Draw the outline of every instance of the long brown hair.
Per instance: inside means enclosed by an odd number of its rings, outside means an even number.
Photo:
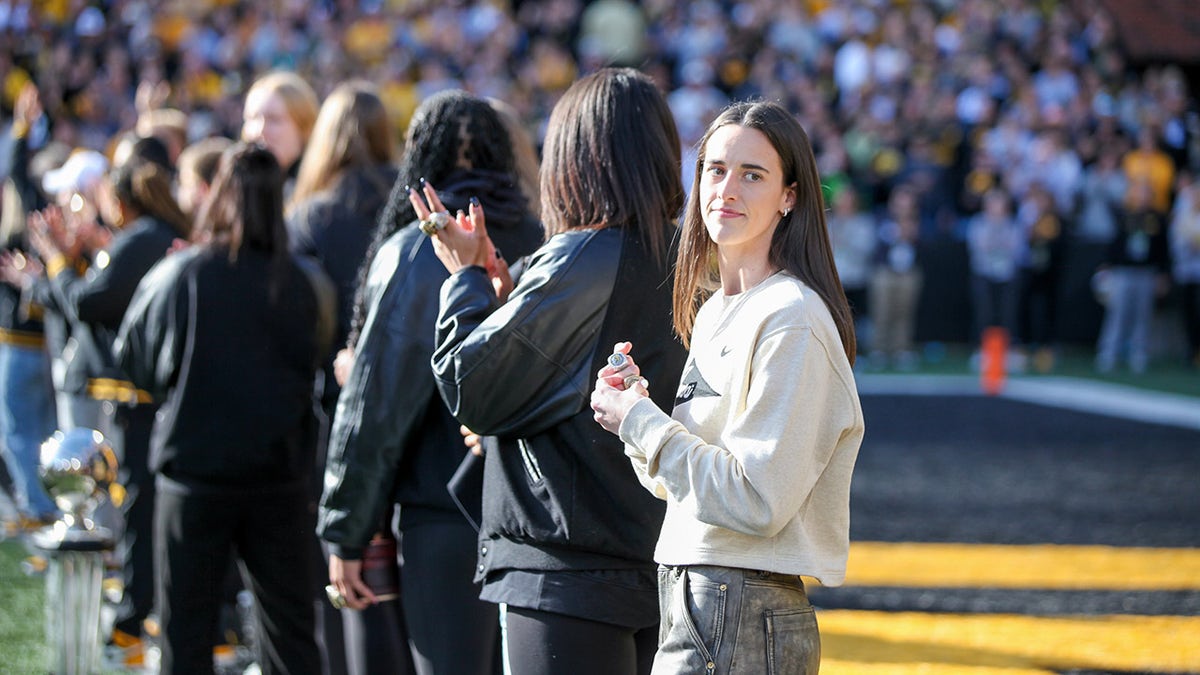
[[[685,213],[675,277],[673,309],[675,329],[687,345],[690,339],[698,308],[720,283],[713,260],[717,246],[709,238],[703,219],[699,193],[708,140],[717,129],[732,124],[761,131],[781,158],[784,186],[791,184],[796,193],[795,206],[775,227],[768,255],[772,266],[789,272],[815,291],[828,308],[838,329],[843,348],[851,364],[855,361],[855,332],[851,311],[837,272],[825,219],[825,208],[815,158],[808,136],[798,121],[777,102],[739,102],[725,109],[710,125],[700,142],[692,191]]]
[[[172,193],[172,179],[167,169],[151,161],[137,159],[133,159],[115,170],[112,175],[113,192],[118,200],[138,216],[150,216],[171,226],[181,238],[188,238],[192,224],[183,212]]]
[[[680,139],[671,113],[660,91],[648,77],[630,68],[604,68],[578,81],[560,98],[549,118],[540,175],[542,216],[547,236],[582,227],[635,227],[659,262],[665,260],[668,242],[665,224],[675,220],[683,204],[680,164]]]
[[[300,165],[289,207],[294,206],[318,193],[330,188],[343,172],[350,167],[387,164],[393,157],[393,144],[387,112],[374,85],[364,81],[352,81],[341,84],[333,90],[321,107]]]

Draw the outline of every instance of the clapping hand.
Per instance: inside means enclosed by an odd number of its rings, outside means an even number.
[[[26,288],[34,279],[43,273],[44,268],[36,259],[26,256],[19,251],[13,250],[2,250],[0,254],[0,281],[20,289]]]

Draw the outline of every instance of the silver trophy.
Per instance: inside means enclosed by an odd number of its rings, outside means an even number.
[[[118,465],[115,451],[100,432],[92,429],[77,428],[66,432],[58,431],[43,443],[40,450],[40,464],[39,473],[43,486],[64,514],[44,535],[85,545],[89,542],[98,543],[111,538],[111,533],[106,529],[95,525],[92,516],[97,506],[107,498],[111,486],[116,483]]]
[[[104,552],[113,549],[115,542],[111,530],[96,525],[92,518],[96,508],[107,498],[116,482],[118,465],[115,451],[98,430],[78,428],[66,432],[58,431],[41,445],[39,475],[46,490],[63,512],[63,516],[52,525],[35,532],[30,542],[45,553],[47,560],[46,591],[46,629],[50,671],[61,675],[94,673],[99,653],[101,591],[104,567]]]

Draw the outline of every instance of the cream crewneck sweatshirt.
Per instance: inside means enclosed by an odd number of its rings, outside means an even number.
[[[668,505],[654,560],[667,565],[718,565],[816,577],[824,586],[839,586],[844,579],[849,540],[849,490],[852,471],[865,429],[853,374],[830,313],[818,295],[793,276],[781,271],[741,294],[727,296],[718,291],[701,308],[696,318],[691,350],[670,417],[647,398],[633,405],[618,431],[641,482]]]

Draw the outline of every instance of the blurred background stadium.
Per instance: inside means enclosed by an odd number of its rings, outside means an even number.
[[[829,673],[1037,674],[1054,673],[1200,673],[1200,386],[1195,340],[1200,234],[1175,239],[1154,300],[1148,365],[1097,369],[1093,358],[1105,311],[1093,282],[1121,228],[1131,185],[1148,185],[1153,209],[1174,234],[1200,222],[1195,176],[1200,165],[1200,4],[1194,0],[773,0],[727,1],[529,0],[506,2],[355,0],[240,2],[229,0],[0,1],[0,143],[7,143],[11,105],[26,82],[37,84],[47,111],[46,140],[104,151],[151,106],[181,111],[186,141],[239,132],[244,91],[257,76],[274,69],[296,70],[323,96],[339,83],[357,77],[377,84],[392,116],[397,145],[417,103],[435,91],[457,86],[513,104],[536,140],[557,97],[579,76],[605,64],[632,65],[654,76],[668,96],[686,149],[718,110],[733,99],[779,99],[795,111],[813,139],[825,183],[842,278],[860,319],[860,373],[868,429],[854,486],[851,573],[845,589],[816,589]],[[21,545],[0,543],[0,672],[37,672],[41,630],[40,581],[20,574]],[[1003,304],[974,292],[981,268],[968,235],[990,192],[1004,195],[1010,219],[1030,236],[994,289],[1013,302],[1011,314],[985,311]],[[980,395],[981,327],[1002,324],[1011,337],[1001,396]],[[1053,243],[1052,273],[1040,287],[1031,250]],[[876,340],[879,324],[900,321],[898,342]],[[165,97],[139,103],[138,86],[160,84]],[[917,282],[886,287],[881,271]],[[682,160],[685,185],[690,179],[690,149]],[[908,318],[879,313],[900,306]]]

